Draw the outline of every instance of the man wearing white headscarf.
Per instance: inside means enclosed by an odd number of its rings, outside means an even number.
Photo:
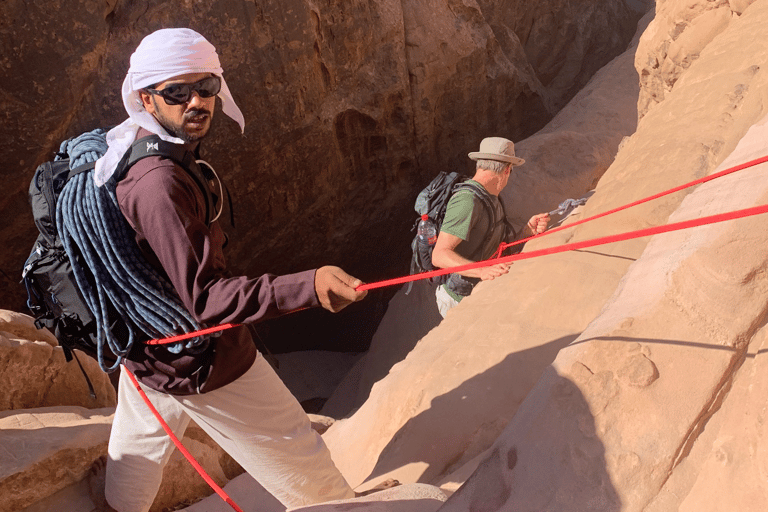
[[[172,351],[162,345],[136,344],[124,361],[169,426],[180,439],[191,418],[264,487],[288,508],[356,496],[336,467],[321,437],[311,429],[309,417],[256,349],[248,329],[242,326],[225,331],[202,348]],[[152,155],[134,164],[117,183],[116,194],[121,212],[135,232],[135,238],[145,258],[168,277],[188,311],[200,325],[245,324],[318,305],[335,312],[366,295],[354,289],[361,283],[337,267],[326,267],[283,276],[227,277],[222,248],[226,239],[217,221],[207,224],[204,193],[186,171],[170,159]],[[133,53],[121,93],[129,118],[108,133],[109,150],[97,163],[94,179],[99,187],[109,180],[126,150],[137,138],[152,134],[194,151],[208,132],[218,96],[224,112],[244,129],[244,120],[227,87],[215,48],[198,33],[188,29],[163,29],[147,36]],[[160,484],[163,469],[174,447],[123,370],[120,376],[117,405],[106,459],[95,462],[91,490],[98,508],[123,512],[145,512],[150,508]]]
[[[122,99],[129,118],[121,124],[109,131],[106,138],[110,149],[96,164],[95,178],[96,184],[100,186],[107,181],[114,171],[120,158],[135,140],[138,129],[143,128],[169,142],[181,144],[186,142],[173,134],[169,134],[153,115],[144,108],[140,93],[143,89],[177,76],[192,73],[208,73],[218,76],[221,81],[221,89],[218,95],[222,103],[222,111],[238,123],[243,131],[245,126],[244,117],[235,102],[223,77],[223,72],[215,48],[200,34],[190,29],[161,29],[145,37],[130,59],[130,67],[122,86]]]

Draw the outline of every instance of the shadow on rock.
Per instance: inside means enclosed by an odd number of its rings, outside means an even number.
[[[542,378],[526,399],[513,420],[498,439],[483,462],[458,491],[440,508],[440,512],[491,512],[584,511],[617,512],[622,509],[622,503],[606,468],[605,448],[595,430],[594,418],[581,390],[570,380],[559,375],[552,367],[548,367]]]
[[[488,449],[505,429],[525,399],[529,389],[534,387],[549,363],[553,361],[559,351],[576,339],[577,335],[572,334],[533,348],[519,351],[508,355],[499,363],[482,373],[470,378],[451,391],[433,399],[430,408],[408,420],[397,432],[382,451],[368,480],[409,466],[408,475],[394,474],[396,478],[410,478],[421,483],[435,483],[442,476],[449,474]]]

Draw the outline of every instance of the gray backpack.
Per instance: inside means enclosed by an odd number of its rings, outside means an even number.
[[[412,230],[413,232],[424,214],[435,224],[438,234],[443,221],[449,201],[453,194],[460,190],[469,190],[479,198],[489,213],[494,225],[500,220],[496,218],[491,196],[482,188],[466,182],[469,178],[454,172],[448,173],[442,171],[421,191],[417,197],[414,208],[418,215]],[[422,242],[417,235],[413,239],[411,244],[412,252],[410,275],[431,271],[436,269],[432,263],[432,253],[434,246]],[[433,284],[444,284],[450,276],[446,275],[431,277],[427,280]],[[406,294],[410,292],[413,282],[410,282]],[[506,223],[506,214],[503,219]]]

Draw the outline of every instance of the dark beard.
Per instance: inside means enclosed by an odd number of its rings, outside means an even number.
[[[176,125],[160,114],[156,108],[156,118],[161,126],[171,135],[180,139],[186,143],[193,143],[201,140],[207,135],[210,130],[210,125],[207,131],[201,135],[193,135],[188,133],[183,130],[183,123],[196,116],[202,114],[207,114],[209,118],[209,123],[212,118],[211,112],[206,109],[196,109],[185,112],[182,119],[182,125]]]

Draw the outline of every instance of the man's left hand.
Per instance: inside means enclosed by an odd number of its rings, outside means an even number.
[[[533,236],[542,233],[547,229],[550,218],[548,213],[542,213],[533,216],[528,222],[527,226]]]
[[[315,289],[322,307],[332,312],[338,312],[351,303],[361,300],[367,295],[367,291],[355,291],[363,283],[358,279],[353,277],[340,268],[335,266],[324,266],[317,270],[315,276]]]

